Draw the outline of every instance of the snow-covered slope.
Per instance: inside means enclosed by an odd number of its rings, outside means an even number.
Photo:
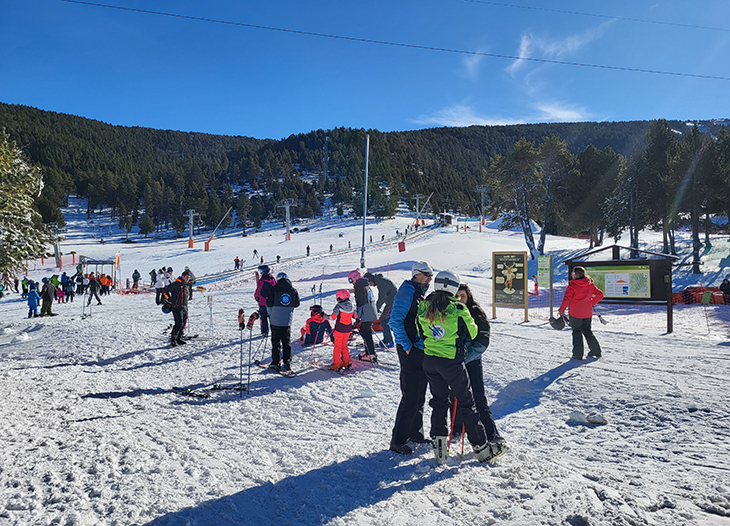
[[[184,346],[170,348],[164,330],[172,320],[160,310],[151,294],[105,296],[89,317],[82,320],[82,301],[54,306],[56,317],[27,319],[27,305],[14,293],[0,301],[0,360],[2,443],[0,450],[0,524],[119,525],[313,524],[386,525],[516,524],[625,525],[730,525],[730,411],[724,394],[730,380],[727,325],[716,317],[719,307],[695,307],[676,313],[690,320],[672,335],[661,334],[651,316],[635,318],[631,335],[615,328],[621,324],[594,325],[605,354],[599,361],[570,362],[570,331],[553,331],[541,316],[522,324],[522,314],[500,309],[492,327],[492,343],[483,358],[486,390],[498,427],[512,448],[496,465],[478,464],[467,443],[460,459],[461,441],[455,441],[448,464],[437,468],[428,445],[419,445],[411,458],[386,450],[400,394],[397,368],[355,364],[354,371],[341,376],[309,365],[331,361],[331,347],[294,347],[294,380],[252,367],[249,392],[211,391],[208,399],[183,396],[172,387],[200,389],[249,381],[249,355],[260,355],[260,339],[237,329],[237,310],[254,311],[254,276],[247,270],[211,283],[190,302],[190,332],[200,336]],[[292,329],[296,334],[308,315],[307,305],[318,302],[331,311],[335,289],[346,286],[346,274],[359,265],[360,223],[316,221],[285,243],[281,227],[242,238],[238,232],[214,239],[209,252],[203,251],[203,235],[190,250],[186,240],[139,239],[137,244],[122,244],[117,232],[103,245],[90,235],[95,229],[76,211],[81,205],[68,209],[69,231],[61,250],[105,259],[119,252],[123,276],[171,265],[178,273],[187,265],[200,277],[230,270],[237,255],[251,267],[254,247],[269,262],[282,255],[277,269],[288,273],[303,299]],[[404,218],[369,225],[367,235],[387,242],[366,252],[368,268],[384,273],[397,284],[408,278],[411,262],[426,259],[437,269],[453,269],[471,284],[489,313],[491,251],[525,249],[517,233],[436,231],[407,242],[406,252],[398,252],[393,236],[410,222]],[[548,249],[568,252],[586,247],[581,241],[549,238]],[[584,417],[595,413],[605,418],[607,425],[587,424]],[[397,364],[395,352],[380,351],[383,363]],[[47,266],[30,273],[35,280],[56,271]],[[310,244],[312,257],[302,257]]]

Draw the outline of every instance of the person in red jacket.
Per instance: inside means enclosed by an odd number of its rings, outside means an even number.
[[[585,269],[579,265],[572,269],[571,277],[559,310],[560,315],[564,315],[566,308],[569,309],[569,323],[572,330],[573,347],[572,354],[573,359],[582,360],[584,351],[583,337],[587,341],[589,349],[588,357],[599,358],[602,354],[600,346],[591,329],[591,325],[593,314],[593,307],[603,299],[603,292],[595,286],[592,280],[586,273]]]
[[[337,302],[332,314],[332,318],[336,320],[334,331],[334,339],[333,362],[329,369],[338,370],[345,368],[350,369],[350,359],[349,350],[347,345],[353,325],[353,319],[357,317],[352,304],[349,290],[345,289],[341,289],[336,292],[336,298]]]

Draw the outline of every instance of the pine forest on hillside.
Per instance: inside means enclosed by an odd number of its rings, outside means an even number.
[[[89,215],[98,208],[109,208],[127,233],[136,227],[142,236],[157,230],[185,231],[187,209],[199,211],[202,225],[213,228],[225,217],[221,228],[241,228],[244,235],[247,221],[258,227],[263,219],[283,213],[278,206],[286,198],[296,199],[295,216],[317,217],[326,201],[340,213],[350,209],[361,216],[366,152],[366,134],[370,134],[368,213],[381,217],[393,216],[400,200],[415,208],[415,194],[430,196],[427,212],[451,211],[468,216],[480,216],[483,190],[486,216],[504,218],[503,226],[522,228],[531,254],[543,253],[546,233],[562,235],[588,234],[591,247],[623,234],[632,246],[638,246],[638,233],[646,227],[663,231],[665,253],[673,252],[674,229],[691,226],[698,255],[701,233],[709,235],[710,215],[727,216],[730,208],[730,137],[724,121],[682,122],[661,120],[607,123],[565,123],[430,129],[384,133],[374,130],[348,129],[318,130],[277,141],[112,125],[84,118],[0,103],[0,130],[5,130],[10,140],[42,172],[44,188],[34,201],[45,223],[64,224],[59,208],[70,193],[88,198]],[[535,240],[530,225],[533,221],[543,228]]]

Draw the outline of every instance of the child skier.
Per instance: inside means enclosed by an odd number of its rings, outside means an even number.
[[[39,302],[41,298],[36,289],[36,285],[33,281],[29,281],[29,290],[27,294],[28,302],[29,309],[28,318],[34,317],[38,317],[37,307]]]
[[[352,321],[356,316],[354,312],[354,308],[350,299],[350,292],[345,289],[339,289],[336,294],[337,303],[334,308],[331,318],[336,319],[334,334],[334,341],[333,362],[329,369],[336,370],[350,367],[350,357],[347,343],[353,326]]]
[[[305,327],[301,329],[301,339],[305,345],[310,345],[322,343],[326,335],[329,336],[332,332],[332,328],[329,321],[325,318],[326,314],[320,305],[314,305],[310,307],[311,316],[306,322]]]

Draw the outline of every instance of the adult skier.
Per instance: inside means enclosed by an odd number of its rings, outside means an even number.
[[[159,269],[157,273],[155,282],[156,298],[156,304],[160,305],[164,302],[162,296],[162,291],[167,285],[165,278],[165,274],[163,269]]]
[[[42,304],[40,316],[56,316],[52,311],[52,307],[56,291],[55,287],[51,281],[45,276],[42,280],[43,285],[40,294],[42,300]]]
[[[87,288],[89,296],[87,304],[88,307],[91,303],[92,298],[96,298],[98,305],[102,305],[99,295],[101,285],[96,276],[92,273],[88,276],[89,282]]]
[[[169,302],[174,319],[174,324],[172,329],[170,342],[172,346],[182,345],[186,343],[182,338],[182,330],[184,321],[186,297],[187,294],[186,285],[190,277],[189,271],[184,271],[181,276],[163,289],[163,293]]]
[[[137,269],[135,269],[132,275],[133,283],[133,289],[136,290],[138,289],[138,283],[140,279],[141,275]]]
[[[379,273],[373,274],[368,272],[364,275],[368,280],[371,286],[377,287],[378,291],[378,299],[376,303],[376,310],[380,313],[382,307],[382,312],[379,319],[381,324],[383,336],[383,340],[379,345],[380,348],[385,348],[392,349],[394,345],[392,332],[388,324],[390,319],[393,302],[397,293],[397,289],[393,282]]]
[[[564,315],[566,309],[569,309],[569,317],[573,343],[572,358],[578,360],[583,360],[584,348],[583,337],[587,342],[590,350],[587,357],[599,358],[603,355],[600,346],[592,331],[591,326],[594,306],[603,299],[603,292],[595,286],[591,278],[587,275],[584,267],[576,266],[572,271],[559,311],[560,315]]]
[[[412,449],[407,442],[422,443],[431,442],[424,436],[423,423],[423,414],[426,394],[427,380],[423,367],[424,346],[416,325],[416,318],[419,304],[422,301],[432,279],[433,271],[428,262],[420,261],[412,265],[412,278],[402,283],[394,299],[390,322],[390,326],[394,335],[398,357],[401,369],[400,374],[401,399],[397,411],[390,444],[390,450],[407,455],[412,454]]]
[[[261,334],[268,337],[269,328],[267,304],[267,300],[276,281],[268,265],[261,265],[255,273],[256,281],[257,285],[254,297],[259,303],[259,311],[261,323]]]
[[[353,270],[348,275],[348,282],[354,285],[355,300],[356,306],[356,313],[360,323],[358,330],[363,339],[365,348],[365,352],[358,355],[359,360],[377,363],[377,357],[374,346],[372,328],[372,322],[377,319],[377,310],[375,304],[374,296],[368,280],[360,274],[359,270]]]
[[[269,368],[280,372],[291,373],[291,338],[290,329],[293,318],[293,310],[301,305],[298,293],[293,287],[286,273],[281,272],[277,275],[275,283],[266,301],[266,305],[270,312],[272,352],[272,361]],[[283,366],[279,364],[281,359]]]

